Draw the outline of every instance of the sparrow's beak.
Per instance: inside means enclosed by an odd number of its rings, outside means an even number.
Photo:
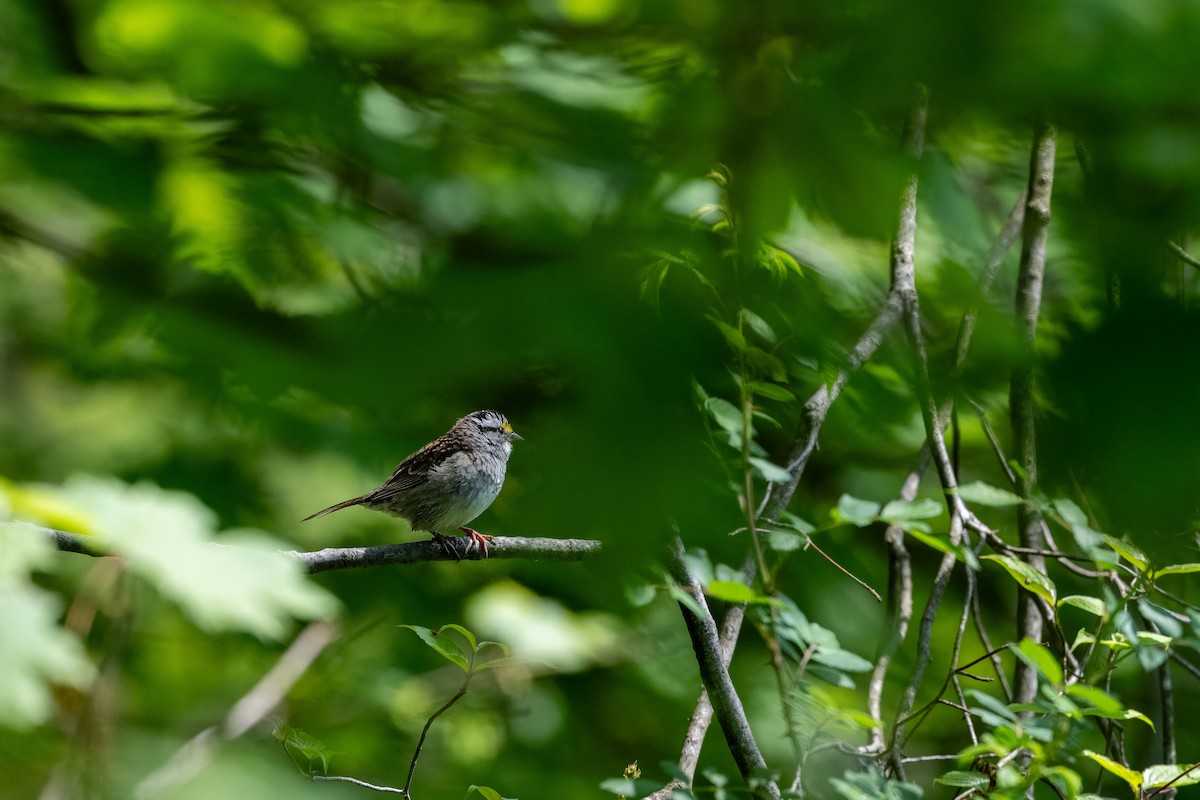
[[[523,437],[514,431],[509,434],[510,440],[523,441]]]

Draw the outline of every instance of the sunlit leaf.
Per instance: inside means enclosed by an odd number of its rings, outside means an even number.
[[[1079,608],[1084,610],[1103,619],[1108,616],[1103,600],[1094,597],[1079,595],[1070,595],[1062,598],[1058,601],[1059,607],[1067,605]]]
[[[1143,770],[1142,775],[1144,788],[1148,789],[1157,788],[1171,784],[1172,787],[1181,787],[1200,783],[1200,768],[1197,764],[1175,765],[1162,764],[1148,767]]]
[[[1163,567],[1154,571],[1153,576],[1156,578],[1161,576],[1179,574],[1187,574],[1200,572],[1200,563],[1182,563]]]
[[[944,785],[953,787],[975,789],[982,792],[987,790],[990,782],[988,776],[976,772],[952,771],[935,778],[935,782]]]
[[[476,793],[482,796],[486,800],[518,800],[515,798],[508,798],[504,797],[497,791],[490,787],[471,784],[468,788],[467,792],[463,799],[466,800]]]
[[[94,671],[81,642],[57,624],[62,608],[57,597],[35,586],[7,580],[0,582],[0,670],[0,725],[18,729],[26,729],[49,721],[54,708],[50,684],[63,684],[82,689],[91,681]]]
[[[705,593],[714,598],[731,603],[744,603],[769,602],[769,598],[761,595],[745,584],[733,581],[712,581],[705,588]]]
[[[1019,644],[1014,647],[1010,645],[1016,655],[1043,674],[1053,685],[1057,686],[1063,684],[1063,673],[1060,665],[1048,648],[1026,637]]]
[[[1047,575],[1035,569],[1028,564],[1012,557],[1001,555],[986,555],[981,559],[994,561],[1004,567],[1009,574],[1023,587],[1041,597],[1052,604],[1055,603],[1056,590],[1054,584]]]
[[[450,637],[444,636],[440,632],[423,626],[405,624],[400,627],[409,629],[416,633],[422,642],[465,671],[469,669],[467,654],[463,652],[462,647]]]
[[[765,480],[776,483],[788,483],[791,479],[791,474],[784,468],[774,464],[767,460],[760,458],[752,457],[748,459],[755,469]]]
[[[1105,543],[1139,570],[1144,571],[1149,566],[1149,561],[1146,555],[1138,547],[1127,541],[1119,539],[1113,536],[1103,535],[1102,537]]]
[[[1132,791],[1136,794],[1140,792],[1143,782],[1143,776],[1119,763],[1101,754],[1085,749],[1082,754],[1092,759],[1107,771],[1119,777],[1127,783]]]
[[[155,586],[166,597],[176,602],[197,624],[209,630],[243,630],[265,638],[282,639],[290,631],[292,618],[321,618],[335,613],[338,601],[308,578],[300,561],[284,554],[285,544],[259,531],[227,531],[217,538],[215,515],[193,496],[144,483],[131,486],[112,479],[77,476],[64,485],[64,493],[92,515],[98,536],[110,549],[128,558],[131,569]]]

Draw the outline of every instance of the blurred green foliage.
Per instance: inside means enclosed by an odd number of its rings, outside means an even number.
[[[786,460],[804,399],[835,374],[886,293],[888,244],[906,164],[897,140],[917,82],[929,86],[932,112],[920,178],[917,272],[938,397],[970,395],[990,411],[1006,442],[1015,254],[984,302],[970,360],[959,384],[946,384],[956,327],[995,232],[1024,185],[1033,121],[1048,117],[1062,129],[1039,345],[1039,433],[1045,496],[1076,498],[1104,533],[1134,540],[1154,567],[1195,562],[1200,430],[1195,423],[1197,276],[1167,250],[1168,239],[1192,250],[1200,201],[1199,2],[1180,0],[1011,2],[1007,4],[673,0],[254,0],[6,0],[0,4],[0,477],[0,514],[120,538],[136,576],[37,545],[21,525],[0,527],[0,755],[2,796],[122,797],[194,733],[217,722],[277,659],[293,619],[339,612],[346,632],[301,680],[280,714],[334,752],[331,771],[398,786],[421,724],[461,679],[397,626],[459,623],[509,646],[526,668],[491,672],[432,732],[415,788],[421,796],[460,796],[474,783],[523,800],[590,796],[630,764],[674,760],[698,684],[685,633],[655,565],[675,526],[728,590],[746,548],[738,502],[739,379],[754,381],[757,486]],[[879,519],[908,523],[922,604],[946,522],[923,507],[888,507],[924,438],[902,337],[893,336],[836,403],[791,509],[797,516],[772,535],[797,649],[820,638],[851,662],[873,657],[882,613],[867,593],[799,542],[816,524],[823,549],[881,591],[887,576]],[[259,529],[302,549],[406,539],[403,523],[355,509],[301,527],[303,515],[376,485],[398,461],[472,409],[501,408],[522,435],[503,494],[478,524],[487,533],[603,538],[606,555],[591,564],[501,562],[427,565],[324,575],[310,582],[268,562],[204,563],[202,542],[218,529]],[[237,740],[179,796],[355,796],[353,786],[305,784],[266,729]],[[770,764],[792,758],[765,649],[747,641],[732,666]],[[832,719],[847,741],[862,736],[863,682],[829,666],[836,679],[792,702],[812,744]],[[805,785],[817,796],[913,796],[911,785],[841,774],[856,762],[831,751],[810,763]],[[962,412],[962,482],[1006,486],[980,425]],[[979,589],[999,644],[1011,640],[1013,582],[985,567]],[[1125,660],[1112,676],[1124,709],[1153,707],[1150,660]],[[942,707],[909,750],[953,753],[965,747],[960,719]],[[1161,763],[1152,732],[1131,727],[1127,747],[1136,765]],[[937,619],[932,676],[945,674],[955,614]],[[703,762],[719,776],[736,772],[714,731]],[[1000,503],[982,515],[1011,540],[1014,514]],[[1059,596],[1095,594],[1078,576],[1055,575]],[[914,655],[901,649],[887,695],[899,693]],[[1180,723],[1180,759],[1194,757],[1200,731]],[[1178,682],[1177,709],[1200,702],[1194,683]],[[1193,576],[1181,573],[1171,591],[1195,602]],[[912,768],[922,786],[940,772]]]

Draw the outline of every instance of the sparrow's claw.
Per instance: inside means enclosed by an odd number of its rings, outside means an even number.
[[[433,538],[445,555],[454,558],[455,561],[461,561],[463,556],[458,550],[455,540],[458,537],[450,537],[436,531],[430,531]]]
[[[460,527],[459,530],[463,532],[466,536],[482,549],[484,559],[488,559],[488,542],[493,541],[495,537],[490,535],[480,533],[473,529],[466,527]]]

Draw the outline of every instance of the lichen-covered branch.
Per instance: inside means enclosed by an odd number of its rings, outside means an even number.
[[[458,557],[445,551],[433,540],[360,547],[327,548],[317,551],[284,551],[288,555],[304,563],[309,573],[347,569],[441,561],[508,559],[579,561],[598,555],[603,544],[597,540],[495,536],[489,543],[487,554],[467,541],[460,543]],[[97,557],[109,555],[101,543],[91,537],[33,525],[28,525],[32,529],[51,539],[59,550]]]

